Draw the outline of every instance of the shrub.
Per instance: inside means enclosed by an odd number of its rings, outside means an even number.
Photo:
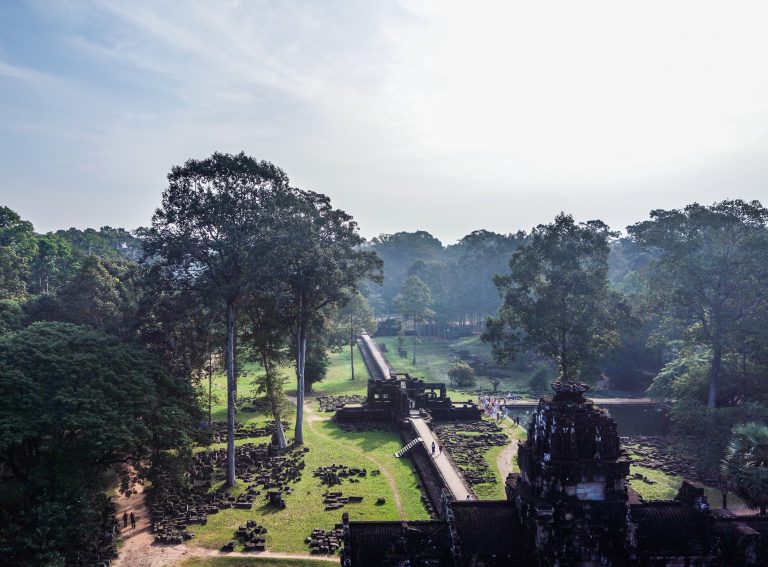
[[[474,369],[470,366],[462,362],[458,362],[453,364],[448,372],[449,381],[453,386],[461,388],[472,387],[476,385],[476,375]]]

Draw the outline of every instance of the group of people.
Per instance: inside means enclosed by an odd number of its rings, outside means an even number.
[[[509,416],[509,410],[506,406],[506,401],[510,397],[499,397],[484,395],[479,397],[478,404],[483,410],[486,415],[500,422],[505,418]]]

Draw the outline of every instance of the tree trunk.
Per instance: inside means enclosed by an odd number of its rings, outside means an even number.
[[[279,449],[285,449],[287,446],[284,430],[281,421],[281,413],[275,390],[274,383],[275,380],[274,371],[267,369],[267,365],[265,362],[264,366],[266,374],[266,383],[267,397],[274,420],[277,440]]]
[[[717,395],[719,372],[721,364],[722,354],[722,341],[720,340],[719,333],[717,333],[713,341],[713,356],[710,369],[709,382],[709,388],[707,406],[709,408],[715,408],[717,404]]]
[[[235,466],[235,405],[236,397],[235,374],[234,347],[235,322],[233,301],[228,301],[226,310],[227,356],[227,466],[226,487],[234,487],[236,481]]]
[[[208,379],[208,426],[210,427],[212,424],[212,357],[209,352],[209,358]]]
[[[416,350],[417,332],[417,328],[416,321],[414,318],[413,331],[413,351],[412,364],[416,366]]]
[[[354,382],[355,379],[354,358],[354,328],[353,323],[352,316],[350,316],[350,349],[351,371],[351,378]]]
[[[304,373],[306,350],[306,334],[305,323],[301,322],[298,326],[297,341],[297,409],[295,429],[294,442],[295,445],[303,445],[303,410],[305,390],[305,378]]]

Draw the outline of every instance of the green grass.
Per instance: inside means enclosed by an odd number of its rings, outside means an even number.
[[[399,357],[397,349],[397,337],[377,337],[376,342],[387,346],[388,351],[386,355],[389,362],[397,372],[405,372],[421,377],[427,381],[448,383],[447,375],[451,365],[451,353],[466,351],[488,365],[494,364],[490,345],[482,342],[478,335],[451,340],[428,337],[420,338],[416,348],[417,361],[416,365],[412,364],[412,337],[406,337],[405,347],[408,353],[408,358]],[[505,374],[499,387],[499,391],[520,391],[527,390],[531,375],[536,369],[505,368]],[[448,394],[454,401],[463,401],[472,396],[471,392],[479,389],[492,390],[492,386],[487,378],[480,376],[476,386],[465,391],[449,387]]]
[[[333,564],[327,561],[316,560],[263,558],[256,557],[250,558],[224,557],[207,557],[205,558],[196,558],[190,559],[178,564],[179,567],[327,567]]]
[[[670,474],[638,465],[632,464],[630,470],[630,485],[645,501],[656,500],[673,500],[677,494],[685,477]],[[718,489],[706,486],[703,490],[711,508],[718,509],[722,507],[722,495]],[[728,493],[728,506],[732,508],[740,508],[744,506],[744,502],[732,493]],[[632,478],[633,473],[639,473],[655,483],[649,484],[639,479]]]
[[[207,525],[189,527],[196,534],[191,543],[215,550],[234,538],[234,533],[238,526],[251,519],[267,527],[266,541],[269,551],[306,553],[309,549],[304,541],[314,528],[330,529],[340,522],[342,513],[349,512],[351,520],[399,520],[401,515],[396,506],[393,488],[385,474],[374,477],[369,474],[374,469],[386,469],[392,476],[394,486],[402,502],[402,517],[414,520],[430,518],[421,501],[417,476],[409,458],[397,459],[393,455],[402,445],[399,435],[394,431],[380,431],[349,433],[342,431],[331,418],[331,414],[319,414],[315,400],[308,399],[307,403],[316,417],[315,421],[304,423],[305,444],[310,450],[305,456],[305,469],[300,481],[293,485],[293,493],[285,496],[287,505],[284,510],[276,510],[257,499],[253,510],[224,510],[217,514],[209,516]],[[321,495],[327,488],[312,474],[316,468],[334,463],[366,468],[369,476],[354,485],[346,481],[332,490],[340,490],[346,495],[358,495],[363,497],[363,503],[349,504],[339,510],[325,511]],[[315,385],[315,395],[330,394],[336,395],[365,393],[367,386],[367,375],[361,357],[356,357],[357,380],[352,381],[349,365],[349,349],[342,352],[331,353],[328,374],[325,380]],[[267,418],[262,414],[238,413],[237,420],[249,423],[264,422]],[[214,414],[225,418],[224,395],[220,395]],[[215,390],[223,392],[226,385],[225,376],[216,376]],[[235,444],[267,442],[267,437],[253,439],[237,440]],[[246,381],[241,380],[239,396],[247,396]],[[386,503],[380,506],[374,505],[378,497],[386,498]],[[291,437],[292,427],[287,431]]]
[[[359,347],[355,346],[355,381],[351,379],[350,351],[348,347],[339,352],[329,353],[330,364],[325,378],[313,386],[314,392],[318,395],[366,395],[368,375]]]

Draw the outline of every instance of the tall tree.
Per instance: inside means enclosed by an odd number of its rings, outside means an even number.
[[[372,308],[366,299],[360,292],[355,291],[349,293],[345,300],[346,302],[338,311],[336,318],[336,325],[338,329],[344,329],[348,338],[350,350],[351,380],[355,380],[355,375],[354,352],[356,344],[356,338],[362,331],[366,331],[371,335],[376,332],[377,322]]]
[[[124,304],[120,291],[121,282],[116,276],[110,273],[102,262],[96,256],[89,256],[84,260],[72,279],[60,290],[57,297],[63,317],[66,321],[78,324],[91,326],[97,329],[113,331],[119,327],[121,321]]]
[[[488,319],[483,339],[491,343],[496,357],[501,360],[512,360],[522,350],[534,349],[552,360],[557,365],[562,382],[573,381],[594,365],[600,353],[616,341],[614,318],[619,299],[608,290],[608,267],[609,240],[613,235],[605,224],[599,221],[577,224],[571,216],[561,213],[551,224],[540,225],[533,229],[526,243],[516,250],[509,263],[511,273],[494,279],[504,301],[497,317]]]
[[[694,203],[681,210],[656,210],[651,212],[651,219],[628,227],[628,232],[641,246],[654,252],[656,257],[651,261],[649,273],[652,292],[668,315],[687,327],[687,336],[711,347],[712,356],[709,370],[707,404],[711,409],[718,404],[718,388],[724,351],[732,340],[740,324],[764,305],[768,297],[768,211],[758,201],[727,200],[707,206]]]
[[[28,276],[30,264],[37,253],[37,239],[32,224],[24,220],[14,211],[6,207],[0,207],[0,299],[23,299],[27,292],[26,280]]]
[[[287,400],[283,388],[285,380],[280,371],[280,365],[292,359],[286,345],[292,326],[291,313],[284,308],[287,299],[285,295],[287,291],[281,283],[269,277],[274,273],[270,270],[268,274],[262,274],[262,280],[255,286],[250,288],[243,310],[248,323],[247,330],[244,335],[247,346],[246,352],[261,366],[263,372],[257,376],[254,382],[258,393],[265,393],[268,405],[268,414],[274,421],[277,443],[281,449],[288,447],[282,422],[282,417],[286,409]]]
[[[72,254],[71,245],[60,235],[51,233],[37,237],[37,253],[32,262],[30,276],[36,293],[49,293],[51,288],[51,280],[53,279],[55,289],[63,283],[58,277],[66,273],[69,267]]]
[[[407,278],[400,293],[395,297],[394,302],[396,307],[400,312],[404,318],[410,318],[413,322],[413,352],[412,363],[416,365],[416,345],[418,338],[418,325],[425,320],[433,316],[434,312],[431,308],[433,302],[431,290],[427,284],[417,276],[413,275]]]
[[[216,153],[204,160],[189,160],[182,166],[174,167],[168,177],[169,185],[163,194],[163,205],[154,214],[151,228],[145,234],[145,245],[148,253],[173,268],[176,277],[193,282],[199,281],[202,287],[213,290],[218,303],[225,312],[227,395],[227,486],[235,485],[234,428],[236,399],[235,356],[236,308],[251,271],[270,247],[276,222],[274,214],[277,199],[290,192],[287,175],[271,163],[256,160],[242,153],[235,155]]]
[[[329,305],[340,303],[348,290],[356,290],[359,282],[365,279],[381,280],[381,261],[373,251],[360,249],[364,241],[359,234],[357,225],[350,215],[341,210],[333,208],[327,196],[309,191],[299,191],[300,203],[290,211],[282,210],[281,217],[288,225],[294,241],[290,244],[286,241],[272,249],[283,260],[274,267],[278,272],[278,279],[288,286],[290,297],[290,304],[296,340],[297,408],[294,444],[303,445],[303,409],[305,389],[305,371],[309,325],[318,311]]]

